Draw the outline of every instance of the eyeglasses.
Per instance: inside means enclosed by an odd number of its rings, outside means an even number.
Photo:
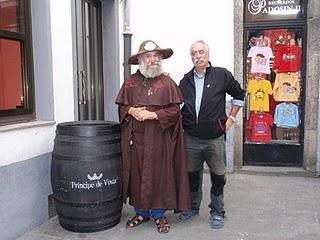
[[[198,50],[196,51],[192,51],[191,54],[192,57],[196,56],[197,54],[201,56],[202,56],[208,52],[204,50]]]

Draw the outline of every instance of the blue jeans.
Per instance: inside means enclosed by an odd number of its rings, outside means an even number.
[[[224,207],[223,194],[224,186],[226,182],[225,173],[225,167],[226,157],[224,135],[215,139],[201,139],[184,133],[188,162],[188,166],[190,189],[191,193],[192,207],[192,212],[199,212],[200,206],[202,199],[202,190],[203,168],[203,163],[206,162],[209,168],[211,181],[210,200],[209,208],[211,209],[210,213],[213,215],[217,214],[224,217],[225,212]]]
[[[160,209],[143,210],[136,208],[134,208],[135,213],[143,217],[144,218],[150,218],[157,219],[161,217],[165,217],[164,216],[166,209],[158,208]]]

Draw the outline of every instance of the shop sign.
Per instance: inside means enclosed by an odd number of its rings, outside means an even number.
[[[266,21],[275,20],[296,19],[301,19],[302,17],[303,0],[245,0],[245,21]]]

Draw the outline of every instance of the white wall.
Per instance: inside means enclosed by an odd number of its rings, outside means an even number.
[[[164,69],[169,72],[175,81],[179,82],[183,76],[183,74],[187,72],[192,68],[192,64],[189,53],[191,43],[197,40],[202,39],[206,41],[210,47],[211,55],[210,59],[213,65],[218,66],[225,67],[233,73],[233,56],[234,52],[233,47],[233,0],[201,0],[193,1],[155,0],[131,0],[131,31],[133,35],[132,41],[133,45],[132,49],[132,53],[136,53],[141,42],[147,39],[154,40],[160,47],[164,48],[169,47],[173,49],[174,53],[172,57],[164,61]],[[131,70],[136,71],[135,66]]]
[[[55,0],[50,2],[51,4],[51,23],[52,45],[53,78],[54,88],[55,121],[60,122],[69,121],[74,119],[74,97],[73,65],[72,44],[71,5],[71,1],[61,0]]]
[[[30,124],[18,124],[15,126],[10,126],[12,130],[7,129],[10,127],[2,127],[0,133],[0,167],[35,157],[52,151],[54,134],[53,126],[47,125],[39,122],[37,123],[33,123],[34,126],[30,126]]]

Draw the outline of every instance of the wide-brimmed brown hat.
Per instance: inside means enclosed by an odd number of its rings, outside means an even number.
[[[161,53],[162,59],[166,59],[170,57],[173,53],[173,51],[171,48],[167,48],[163,49],[158,46],[154,41],[150,40],[145,40],[147,41],[142,42],[139,48],[139,52],[129,57],[128,62],[130,64],[136,65],[139,64],[138,57],[138,56],[147,52],[155,51],[159,51]]]

